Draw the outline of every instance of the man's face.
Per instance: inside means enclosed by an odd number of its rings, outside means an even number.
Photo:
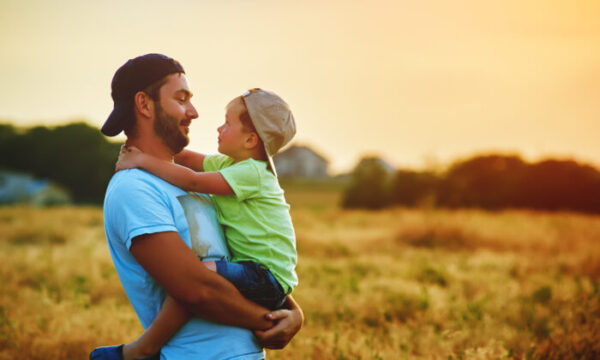
[[[163,141],[166,146],[175,154],[179,153],[189,142],[189,127],[192,120],[198,117],[198,113],[190,101],[192,94],[189,89],[187,80],[184,74],[172,74],[167,77],[167,81],[159,90],[161,100],[155,103],[155,108],[154,131]]]

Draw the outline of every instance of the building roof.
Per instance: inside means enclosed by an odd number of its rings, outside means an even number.
[[[285,150],[275,156],[275,158],[280,157],[293,157],[300,152],[307,151],[311,153],[320,160],[326,163],[330,162],[323,156],[319,154],[312,149],[307,146],[303,145],[292,145]]]

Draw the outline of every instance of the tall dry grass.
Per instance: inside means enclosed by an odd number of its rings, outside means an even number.
[[[83,359],[90,346],[100,339],[115,342],[130,335],[133,328],[140,328],[119,282],[106,247],[104,238],[102,212],[97,208],[69,208],[39,209],[23,207],[5,207],[0,209],[0,275],[2,282],[0,289],[0,359]]]
[[[590,359],[599,358],[600,330],[600,217],[561,213],[542,213],[522,211],[499,212],[392,209],[378,212],[344,211],[320,201],[319,194],[291,195],[302,200],[292,203],[292,213],[297,233],[300,284],[293,294],[305,310],[306,322],[304,328],[284,351],[268,351],[271,359],[495,359],[499,358]],[[66,208],[38,209],[19,207],[0,209],[0,359],[84,359],[96,345],[120,343],[134,339],[142,330],[114,271],[104,237],[101,210],[97,208]]]

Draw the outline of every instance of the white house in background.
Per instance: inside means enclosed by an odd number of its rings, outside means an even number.
[[[0,205],[18,204],[47,205],[54,205],[71,203],[72,199],[69,193],[63,189],[53,184],[48,180],[36,180],[31,175],[4,170],[0,170]]]
[[[327,170],[328,162],[325,158],[306,146],[294,145],[281,152],[274,157],[274,162],[278,176],[283,177],[317,178],[325,178],[329,177]]]

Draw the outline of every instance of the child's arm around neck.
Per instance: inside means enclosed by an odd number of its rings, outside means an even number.
[[[121,154],[117,163],[117,170],[133,168],[140,168],[145,170],[184,190],[210,194],[229,195],[234,195],[233,191],[223,176],[217,172],[196,172],[186,167],[178,165],[168,161],[159,159],[144,153],[138,149],[133,147],[127,147]]]
[[[204,162],[205,154],[198,153],[190,150],[184,149],[179,153],[175,155],[174,159],[175,163],[186,167],[198,172],[204,171],[203,162]]]

